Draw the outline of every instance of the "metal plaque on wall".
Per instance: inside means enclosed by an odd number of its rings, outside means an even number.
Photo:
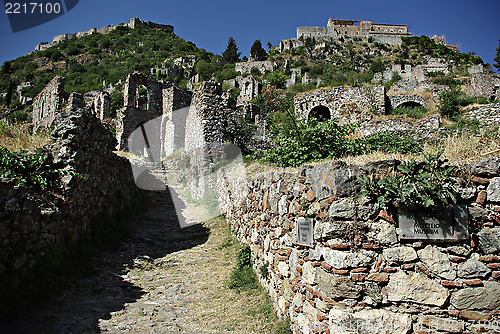
[[[298,217],[296,221],[296,229],[297,233],[296,236],[297,244],[312,247],[313,243],[313,227],[314,219],[310,218]]]
[[[399,216],[399,236],[401,240],[423,240],[446,241],[459,241],[468,239],[468,215],[467,206],[463,205],[454,205],[434,209],[424,208],[420,210],[414,209],[400,209]]]

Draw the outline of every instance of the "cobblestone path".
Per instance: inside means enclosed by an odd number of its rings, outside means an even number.
[[[0,333],[121,333],[125,332],[144,333],[266,333],[270,317],[256,312],[264,296],[263,291],[234,291],[226,288],[225,283],[234,264],[236,249],[235,242],[230,236],[224,219],[220,218],[201,224],[180,229],[169,194],[159,192],[150,197],[153,202],[150,208],[136,219],[129,237],[115,250],[93,261],[93,272],[83,277],[73,279],[64,290],[35,307],[29,307],[29,301],[24,301],[25,307],[22,312],[17,309],[0,323]]]

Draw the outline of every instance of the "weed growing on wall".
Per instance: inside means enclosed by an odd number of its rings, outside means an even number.
[[[455,169],[453,166],[446,165],[447,160],[441,158],[443,149],[435,154],[424,154],[426,162],[418,162],[413,159],[398,166],[397,167],[397,172],[390,176],[378,179],[372,176],[364,177],[358,177],[358,180],[361,184],[363,188],[359,195],[361,197],[366,196],[378,202],[383,206],[390,204],[409,206],[431,207],[441,205],[456,203],[456,192],[452,175]]]

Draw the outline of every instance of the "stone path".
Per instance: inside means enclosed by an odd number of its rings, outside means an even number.
[[[234,240],[230,238],[224,219],[215,219],[203,224],[180,228],[168,193],[156,193],[152,196],[153,206],[137,219],[128,238],[117,249],[94,261],[93,265],[94,271],[85,277],[74,279],[65,290],[32,309],[27,302],[22,312],[17,311],[0,324],[0,333],[121,333],[125,332],[154,333],[266,333],[270,318],[255,311],[263,297],[262,291],[239,292],[227,289],[225,283],[234,264],[236,249]]]

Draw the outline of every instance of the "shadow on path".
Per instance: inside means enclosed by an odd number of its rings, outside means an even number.
[[[65,284],[64,289],[49,293],[50,297],[45,300],[38,302],[23,298],[10,308],[10,312],[1,316],[7,319],[0,320],[0,333],[99,333],[99,319],[109,319],[111,313],[124,309],[125,303],[131,303],[140,299],[144,292],[122,278],[126,273],[129,267],[163,257],[170,253],[194,247],[207,241],[210,231],[200,224],[180,228],[170,193],[166,192],[152,192],[149,197],[150,203],[149,208],[135,219],[125,240],[116,248],[108,252],[99,258],[93,258],[89,267],[91,272],[73,278]]]

